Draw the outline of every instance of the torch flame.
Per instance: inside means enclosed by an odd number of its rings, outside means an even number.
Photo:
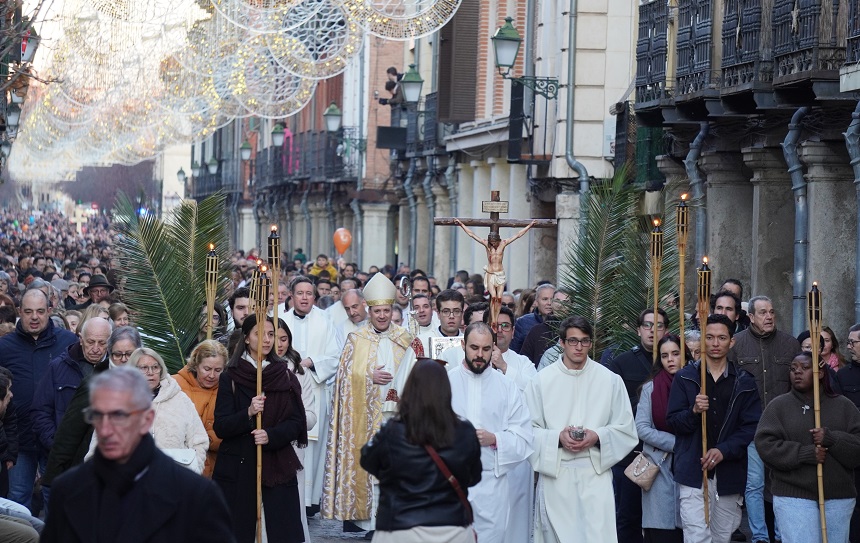
[[[271,232],[273,233],[277,232],[278,228],[276,224],[275,226],[274,223],[271,227]]]
[[[260,269],[261,273],[266,273],[268,268],[267,267],[266,265],[261,265]]]
[[[653,222],[655,228],[660,226],[661,222],[660,219],[654,219]]]
[[[212,243],[210,243],[209,246],[210,251],[213,251],[214,249],[214,244]]]
[[[708,258],[707,256],[703,256],[703,264],[707,264],[708,262]]]
[[[256,262],[259,267],[262,263],[262,260],[261,259],[257,259]]]
[[[816,280],[814,283],[813,281],[813,288],[817,288],[818,286],[818,284]]]
[[[688,196],[687,193],[683,193],[681,196],[681,200],[684,201],[686,200]]]

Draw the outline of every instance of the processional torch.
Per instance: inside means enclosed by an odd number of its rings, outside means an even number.
[[[685,358],[684,362],[686,365],[685,334],[685,269],[686,247],[688,239],[689,213],[689,209],[686,203],[687,194],[684,193],[676,207],[676,223],[677,231],[676,235],[677,239],[679,258],[679,327],[680,349],[681,355]]]
[[[255,309],[257,337],[256,360],[256,396],[263,395],[262,384],[263,363],[264,355],[262,351],[263,345],[263,339],[266,333],[265,325],[270,287],[266,264],[261,264],[256,275],[257,280]],[[257,444],[256,449],[256,487],[257,543],[262,543],[262,445]],[[256,413],[256,430],[262,430],[262,413]]]
[[[659,322],[658,313],[659,287],[659,281],[662,264],[663,254],[663,232],[660,227],[661,222],[660,219],[653,219],[654,228],[651,234],[651,263],[653,282],[653,319],[652,323],[654,336],[655,340],[652,349],[652,354],[653,362],[656,363],[659,354],[657,349],[658,327]]]
[[[209,251],[206,258],[205,285],[205,290],[207,313],[207,339],[212,339],[213,335],[213,315],[217,290],[218,272],[219,263],[217,254],[214,249],[214,244],[209,243]]]
[[[279,303],[279,284],[281,269],[281,239],[278,233],[278,226],[272,225],[270,234],[268,238],[268,265],[271,271],[272,277],[273,313],[273,317],[275,341],[274,345],[277,346],[279,309],[278,307]],[[269,303],[267,298],[266,303]]]
[[[702,265],[697,274],[698,284],[697,292],[698,296],[697,305],[697,311],[702,338],[704,344],[705,331],[710,304],[711,286],[711,271],[708,265],[708,257],[703,257]],[[703,347],[700,364],[700,395],[706,395],[707,364],[707,349]],[[709,506],[708,469],[704,469],[702,487],[703,491],[705,524],[709,526]],[[702,449],[702,458],[707,453],[707,412],[703,412],[701,419]]]
[[[402,276],[398,285],[398,289],[402,295],[408,299],[408,313],[409,317],[408,328],[409,333],[414,337],[418,337],[419,328],[416,316],[416,312],[414,309],[412,295],[412,282],[407,276]]]
[[[820,385],[819,381],[820,371],[819,365],[820,355],[820,341],[822,329],[822,298],[816,282],[814,282],[811,290],[807,295],[807,303],[809,327],[812,343],[813,383],[814,418],[815,428],[821,428],[820,401]],[[818,503],[819,507],[822,542],[827,543],[823,474],[823,464],[817,462]]]

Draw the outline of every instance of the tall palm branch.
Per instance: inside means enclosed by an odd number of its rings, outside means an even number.
[[[653,306],[653,284],[649,246],[651,226],[646,219],[636,214],[641,189],[626,182],[626,174],[621,170],[610,180],[595,184],[583,202],[583,222],[579,239],[566,252],[559,280],[560,288],[570,294],[563,313],[583,315],[593,324],[595,338],[590,355],[596,360],[607,347],[621,353],[637,344],[636,323],[639,313],[644,309]],[[677,276],[678,262],[674,218],[670,216],[664,219],[664,256],[661,269],[659,288],[661,297],[677,291]],[[677,312],[668,311],[671,323],[677,321]],[[660,307],[668,310],[665,301],[661,298]]]
[[[218,289],[215,299],[222,299],[228,279],[229,243],[224,220],[224,196],[218,193],[199,202],[184,199],[170,217],[163,219],[150,215],[137,215],[137,206],[123,193],[118,199],[115,209],[114,225],[119,234],[116,251],[121,273],[125,281],[125,300],[144,338],[144,344],[162,355],[171,373],[182,368],[187,353],[196,340],[201,324],[201,312],[205,304],[205,265],[210,243],[214,244],[220,263]]]

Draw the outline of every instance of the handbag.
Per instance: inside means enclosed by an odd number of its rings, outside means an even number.
[[[635,458],[631,463],[624,471],[625,476],[645,491],[649,491],[660,470],[660,466],[667,457],[669,453],[665,452],[659,463],[655,463],[642,452],[639,452]]]
[[[467,516],[469,524],[473,524],[473,511],[464,491],[461,487],[458,481],[438,454],[434,447],[428,444],[423,445],[442,473],[451,485],[467,512]]]

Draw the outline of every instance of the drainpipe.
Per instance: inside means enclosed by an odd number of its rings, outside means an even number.
[[[785,159],[791,179],[795,202],[795,240],[793,282],[793,335],[797,335],[806,329],[806,268],[808,257],[808,224],[807,185],[799,158],[797,149],[799,141],[802,121],[809,111],[809,107],[800,107],[795,111],[789,124],[789,129],[782,146]]]
[[[433,156],[427,156],[427,167],[423,183],[426,204],[428,211],[428,224],[433,225],[436,214],[436,199],[432,189],[433,181],[436,174],[434,167],[435,163]],[[434,269],[435,259],[435,227],[429,229],[428,242],[429,249],[428,254],[427,273],[435,275]]]
[[[567,98],[566,127],[566,151],[565,156],[568,166],[578,173],[580,185],[580,195],[588,194],[590,184],[588,172],[584,165],[576,159],[573,152],[574,136],[575,77],[576,63],[575,45],[576,45],[577,0],[570,0],[568,17],[569,22],[568,53]]]
[[[252,208],[255,221],[255,247],[261,247],[260,238],[262,215],[261,210],[260,199],[259,195],[255,194]]]
[[[453,154],[449,154],[448,159],[448,166],[445,173],[446,184],[451,210],[451,216],[456,217],[458,214],[458,193],[455,178],[456,161]],[[449,276],[453,276],[456,270],[458,245],[457,228],[450,228],[451,242],[451,247],[449,257]]]
[[[524,73],[525,77],[531,77],[535,75],[534,58],[534,51],[532,45],[534,42],[535,12],[535,0],[526,0],[525,40]],[[524,89],[523,112],[525,116],[529,117],[533,116],[532,103],[533,92],[527,87]]]
[[[408,264],[411,268],[415,266],[415,259],[417,239],[417,200],[414,193],[413,183],[417,167],[417,159],[413,157],[410,161],[403,185],[406,195],[409,207],[410,221],[410,238],[408,252]]]
[[[336,222],[336,217],[333,205],[333,199],[334,183],[329,182],[327,187],[325,199],[325,207],[327,214],[330,233],[332,233],[330,250],[330,254],[334,255],[337,254],[336,249],[334,246],[334,240],[333,235],[337,227]]]
[[[292,196],[295,190],[295,184],[290,183],[287,188],[284,208],[285,216],[285,238],[287,243],[288,251],[291,251],[290,255],[295,254],[294,233],[294,229],[293,225],[294,219],[292,211]]]
[[[350,207],[354,214],[355,220],[354,224],[355,232],[355,254],[354,261],[358,266],[359,269],[363,269],[362,261],[363,249],[363,216],[358,199],[359,198],[353,198],[350,203]]]
[[[700,130],[690,145],[688,153],[684,161],[686,171],[690,184],[692,195],[691,200],[697,203],[696,212],[695,264],[701,261],[707,250],[706,231],[707,227],[706,208],[706,196],[704,190],[704,182],[697,166],[698,160],[701,154],[703,143],[709,132],[709,124],[706,120],[700,123]]]
[[[858,219],[858,227],[856,239],[855,260],[855,293],[854,297],[855,315],[854,322],[860,322],[860,101],[852,115],[852,120],[844,136],[851,161],[850,161],[855,177],[854,183],[856,191],[856,195]]]
[[[306,235],[305,248],[306,254],[310,254],[314,251],[311,247],[312,233],[312,225],[308,203],[308,199],[310,188],[310,182],[303,193],[300,205],[306,224]]]

